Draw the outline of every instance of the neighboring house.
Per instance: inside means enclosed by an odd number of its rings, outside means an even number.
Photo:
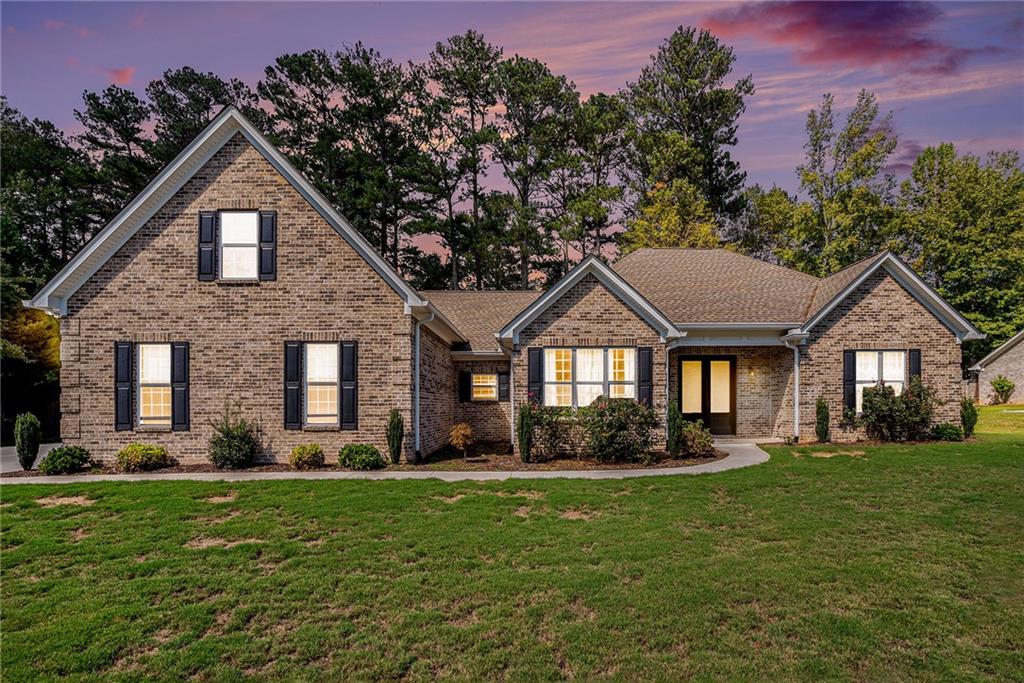
[[[260,422],[266,454],[281,461],[297,443],[319,442],[330,454],[346,443],[367,442],[384,449],[387,414],[396,407],[406,421],[405,457],[442,448],[453,423],[466,421],[481,439],[512,440],[517,409],[530,399],[547,405],[582,406],[601,394],[633,398],[653,407],[664,420],[669,401],[677,400],[688,417],[703,419],[716,434],[760,438],[813,435],[815,400],[827,399],[836,425],[844,407],[857,409],[863,388],[881,379],[900,388],[917,372],[945,399],[939,418],[954,420],[960,393],[960,341],[980,338],[980,333],[895,256],[883,252],[823,280],[723,250],[639,250],[610,267],[589,256],[546,292],[415,292],[236,109],[227,108],[28,304],[61,317],[62,438],[109,462],[121,447],[135,440],[162,444],[183,462],[204,460],[213,422],[228,404]]]
[[[1001,374],[1012,381],[1016,387],[1010,402],[1020,402],[1024,394],[1024,342],[1024,329],[976,363],[968,370],[972,373],[970,384],[973,398],[977,401],[987,404],[992,402],[991,381]]]

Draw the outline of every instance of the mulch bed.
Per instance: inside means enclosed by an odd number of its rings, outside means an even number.
[[[414,465],[403,463],[397,465],[389,464],[386,469],[376,471],[516,471],[617,470],[651,469],[692,466],[726,458],[726,453],[718,450],[712,458],[673,459],[664,454],[655,464],[645,465],[634,463],[601,463],[591,459],[566,457],[534,463],[523,463],[506,448],[481,448],[472,457],[464,458],[459,454],[446,449],[430,456],[425,463]],[[177,465],[152,471],[147,474],[192,473],[224,472],[208,464]],[[294,471],[287,463],[265,463],[229,472],[287,472]],[[80,474],[89,475],[122,474],[120,470],[110,465],[95,468]],[[0,478],[15,478],[41,476],[39,470],[3,472]],[[309,471],[348,471],[335,465],[328,464],[324,467]]]

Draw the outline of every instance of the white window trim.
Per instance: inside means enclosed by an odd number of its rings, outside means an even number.
[[[260,269],[260,211],[256,209],[226,209],[217,211],[217,274],[218,280],[230,282],[258,282]],[[226,213],[251,213],[256,215],[256,226],[255,241],[251,243],[223,242],[223,231],[221,227],[221,216]],[[255,249],[255,257],[256,275],[252,277],[241,277],[227,276],[223,274],[224,252],[224,247],[246,247]]]
[[[900,381],[902,385],[901,393],[907,386],[909,379],[909,355],[907,349],[854,349],[854,380],[855,402],[856,400],[856,387],[861,386],[868,387],[883,386],[887,383],[884,377],[884,364],[883,353],[901,353],[903,356],[903,377]],[[860,380],[856,374],[856,353],[877,353],[877,370],[879,378],[875,380]],[[856,411],[858,415],[862,414],[863,402],[860,409]],[[887,381],[891,382],[896,380],[889,380]]]
[[[134,373],[136,397],[135,424],[139,429],[171,429],[173,422],[174,403],[173,388],[173,350],[170,342],[139,342],[134,345]],[[141,358],[143,346],[167,346],[169,355],[168,381],[164,383],[142,382],[142,367]],[[148,419],[167,419],[166,423],[143,422],[142,409],[142,387],[165,387],[171,391],[171,399],[169,404],[170,412],[167,416],[156,416]]]
[[[302,342],[302,419],[304,428],[319,429],[333,429],[340,428],[341,404],[341,373],[340,342]],[[307,348],[311,344],[335,346],[335,354],[337,358],[336,373],[336,378],[334,382],[309,382],[309,366]],[[329,386],[333,384],[336,388],[336,403],[333,423],[327,422],[310,422],[309,417],[329,417],[329,415],[309,415],[308,386]]]
[[[546,372],[544,377],[545,393],[545,399],[544,404],[547,406],[546,395],[546,385],[571,385],[571,406],[558,406],[552,405],[547,407],[554,407],[579,409],[578,390],[578,385],[602,385],[601,395],[609,398],[609,386],[633,386],[633,396],[630,400],[637,400],[638,392],[638,373],[634,369],[634,381],[613,381],[609,379],[609,351],[616,349],[632,349],[634,353],[634,362],[636,362],[637,347],[616,346],[604,347],[591,347],[587,346],[575,347],[555,346],[557,347],[544,347],[544,356],[542,360],[546,367],[548,350],[571,350],[571,381],[555,381],[547,379]],[[600,349],[603,353],[603,377],[602,382],[577,381],[577,351],[581,349]]]

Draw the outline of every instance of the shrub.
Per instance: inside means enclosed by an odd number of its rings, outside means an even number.
[[[882,385],[865,388],[863,398],[862,419],[869,436],[884,441],[918,440],[928,435],[934,411],[939,402],[936,398],[934,390],[923,383],[919,377],[912,377],[901,395],[897,396],[892,387]]]
[[[260,449],[258,425],[232,413],[231,409],[226,405],[223,415],[211,424],[215,432],[209,443],[209,458],[213,465],[219,469],[234,469],[243,468],[253,463]]]
[[[992,402],[995,404],[1004,404],[1008,402],[1015,389],[1015,383],[1001,374],[995,377],[990,383],[992,391]]]
[[[578,411],[586,432],[588,452],[599,462],[622,461],[650,464],[656,459],[651,451],[654,430],[658,425],[658,420],[653,410],[631,399],[614,399],[600,396],[589,406]]]
[[[392,408],[389,414],[386,430],[386,436],[389,454],[391,458],[392,463],[398,464],[400,460],[402,449],[402,444],[404,437],[404,422],[400,413],[396,408]]]
[[[855,409],[847,407],[843,410],[839,425],[843,430],[851,430],[859,428],[861,426],[862,422]]]
[[[308,470],[322,468],[325,462],[325,457],[322,448],[317,444],[301,444],[294,447],[289,456],[289,463],[292,468],[298,470]]]
[[[79,472],[86,469],[90,464],[90,458],[88,450],[79,446],[59,446],[49,451],[40,462],[38,469],[45,475],[55,475]]]
[[[960,409],[960,418],[964,436],[969,439],[973,434],[978,419],[978,412],[977,407],[973,399],[966,397],[962,399]]]
[[[355,470],[365,471],[385,468],[387,464],[380,452],[374,446],[367,444],[349,444],[339,449],[338,460],[340,465],[345,468]]]
[[[713,437],[709,429],[704,427],[702,420],[691,421],[683,420],[680,427],[681,437],[681,453],[686,457],[708,457],[714,454]]]
[[[157,445],[138,443],[132,443],[120,450],[116,456],[119,469],[125,472],[143,472],[171,466],[173,463],[165,448]]]
[[[522,462],[527,463],[531,462],[531,453],[533,445],[533,437],[535,408],[532,403],[526,402],[519,410],[517,418],[517,438]]]
[[[33,413],[24,413],[17,416],[14,429],[16,450],[19,463],[24,470],[30,470],[37,456],[41,439],[41,424]]]
[[[668,408],[667,419],[667,426],[668,430],[667,439],[667,452],[674,458],[679,457],[683,451],[683,438],[684,420],[676,401],[671,401]]]
[[[830,416],[828,404],[823,398],[819,397],[816,402],[816,435],[819,442],[828,442],[830,439]]]
[[[473,432],[471,426],[467,423],[458,423],[453,425],[449,432],[449,441],[450,445],[462,453],[463,457],[466,457],[469,449],[473,444]]]
[[[562,455],[577,454],[582,440],[579,432],[582,427],[582,413],[567,407],[539,406],[534,409],[533,447],[538,460],[549,460]]]
[[[960,426],[954,424],[949,422],[944,422],[935,425],[931,431],[931,438],[936,440],[949,441],[962,441],[964,438],[964,433]]]

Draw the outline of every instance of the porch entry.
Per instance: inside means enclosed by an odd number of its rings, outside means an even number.
[[[702,420],[714,435],[734,435],[736,431],[736,356],[682,356],[679,361],[680,392],[679,406],[685,420]]]

